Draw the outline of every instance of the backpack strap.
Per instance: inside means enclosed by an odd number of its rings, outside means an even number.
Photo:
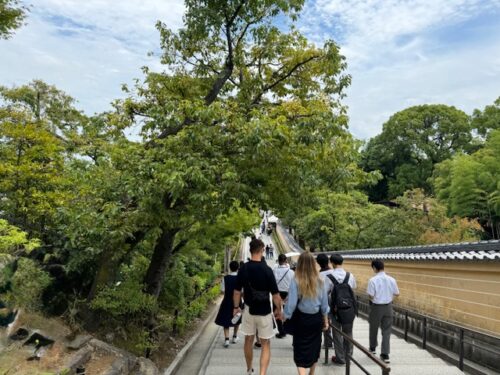
[[[350,274],[351,273],[347,272],[345,277],[343,281],[343,284],[348,284],[349,278],[350,278]]]
[[[332,276],[334,275],[329,274],[325,275],[331,280],[334,285],[335,286],[339,284],[339,283],[335,277]]]

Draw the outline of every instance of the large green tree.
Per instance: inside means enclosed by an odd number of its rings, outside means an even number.
[[[434,184],[438,198],[445,202],[451,214],[463,217],[478,218],[492,238],[500,238],[500,129],[490,131],[483,148],[470,155],[458,155],[451,159],[445,161],[437,166],[434,177]]]
[[[478,109],[474,110],[472,118],[472,126],[482,137],[486,137],[491,130],[500,129],[500,97],[498,97],[493,104],[485,107],[482,111]]]
[[[124,108],[135,118],[143,121],[143,134],[146,148],[136,151],[141,155],[133,173],[144,195],[136,200],[144,215],[141,230],[148,233],[154,232],[156,240],[145,277],[146,291],[155,296],[159,296],[171,257],[183,247],[184,233],[195,223],[209,222],[229,211],[237,200],[243,207],[255,204],[279,209],[291,204],[313,186],[346,186],[351,183],[357,170],[349,155],[354,152],[349,135],[345,129],[346,122],[345,111],[338,101],[351,79],[342,73],[346,63],[332,40],[319,47],[308,42],[293,25],[288,28],[287,21],[293,22],[304,1],[239,1],[218,2],[186,1],[185,26],[175,33],[160,23],[162,59],[167,68],[165,73],[147,72],[146,81],[135,89],[135,95],[123,103]],[[282,17],[286,30],[281,30],[271,23],[278,16]]]
[[[368,189],[371,200],[377,201],[394,198],[413,188],[423,188],[428,194],[433,190],[429,179],[432,175],[434,165],[449,158],[458,152],[467,151],[470,146],[472,138],[471,132],[472,128],[468,116],[462,111],[453,107],[442,105],[422,105],[408,108],[393,115],[383,126],[382,133],[369,141],[363,153],[362,165],[366,171],[380,170],[383,177],[377,185]]]
[[[12,36],[14,30],[18,29],[22,24],[26,14],[27,8],[21,5],[19,0],[0,0],[0,39],[7,39]]]

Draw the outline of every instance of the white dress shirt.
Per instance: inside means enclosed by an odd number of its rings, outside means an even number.
[[[274,268],[273,272],[277,283],[278,289],[281,292],[288,292],[290,287],[291,281],[294,277],[294,271],[290,269],[289,264],[284,264],[286,265],[280,265]]]
[[[380,271],[373,277],[369,280],[367,290],[368,295],[372,298],[372,302],[375,304],[388,304],[393,301],[393,297],[399,295],[399,290],[396,281],[393,277],[386,275],[386,272]]]

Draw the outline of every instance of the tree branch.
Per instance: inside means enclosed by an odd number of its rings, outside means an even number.
[[[321,56],[317,55],[315,55],[310,57],[305,60],[298,63],[290,69],[287,73],[282,75],[274,82],[268,85],[264,86],[261,92],[256,96],[252,102],[252,105],[255,105],[259,103],[263,95],[268,91],[272,89],[282,82],[284,81],[292,75],[297,69],[315,59],[319,58]]]

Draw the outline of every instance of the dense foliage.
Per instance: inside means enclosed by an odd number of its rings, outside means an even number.
[[[21,26],[26,14],[27,8],[21,5],[19,0],[0,0],[0,39],[7,39],[12,36],[13,32]]]
[[[219,293],[218,282],[226,247],[236,248],[239,235],[259,224],[258,208],[271,209],[292,226],[306,246],[322,250],[405,245],[476,240],[483,234],[477,220],[494,236],[499,236],[499,164],[498,101],[470,117],[454,107],[432,105],[409,108],[392,116],[379,134],[359,153],[361,143],[348,133],[346,110],[341,101],[350,82],[344,58],[333,40],[318,46],[308,41],[294,25],[304,0],[210,1],[188,0],[183,27],[175,32],[160,23],[162,73],[144,69],[144,78],[126,89],[127,98],[113,102],[113,110],[87,117],[68,94],[39,80],[17,87],[0,87],[0,299],[10,304],[66,316],[70,322],[98,332],[101,326],[117,327],[117,343],[137,352],[154,350],[166,332],[177,334],[204,311],[209,300]],[[141,131],[135,139],[124,135],[132,127]],[[16,6],[14,0],[0,3]],[[386,206],[372,201],[386,200]]]

